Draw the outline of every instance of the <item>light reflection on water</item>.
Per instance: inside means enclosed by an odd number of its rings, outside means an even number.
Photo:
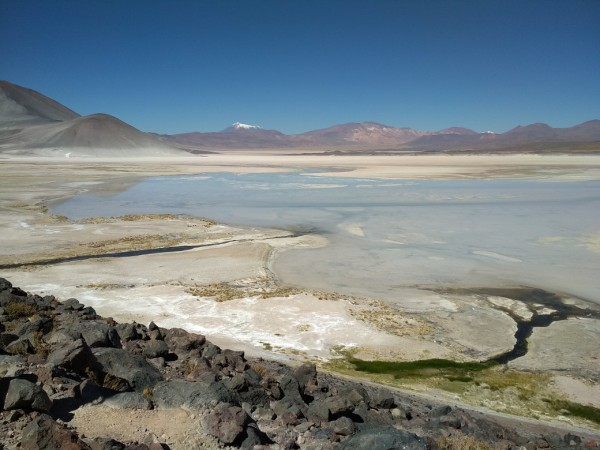
[[[379,296],[395,301],[400,287],[419,285],[528,285],[578,295],[600,303],[600,254],[593,252],[586,240],[600,233],[600,182],[549,182],[514,180],[467,180],[433,181],[348,179],[319,177],[295,173],[291,174],[219,174],[196,176],[150,178],[111,198],[82,194],[55,207],[53,213],[75,218],[150,213],[189,214],[231,224],[314,230],[328,235],[331,245],[318,249],[300,249],[282,254],[275,263],[275,272],[284,282],[321,289],[341,291],[353,294]]]

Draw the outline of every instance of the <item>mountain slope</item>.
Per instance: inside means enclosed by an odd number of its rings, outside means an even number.
[[[36,124],[74,119],[81,116],[75,112],[55,101],[33,90],[16,85],[6,81],[0,81],[0,126],[6,127],[10,124],[16,125],[25,123]]]
[[[184,153],[157,139],[148,133],[144,133],[116,118],[106,114],[97,114],[81,116],[57,102],[35,91],[2,80],[0,84],[0,152],[8,154],[49,156],[54,155],[87,156],[146,156],[179,155]]]

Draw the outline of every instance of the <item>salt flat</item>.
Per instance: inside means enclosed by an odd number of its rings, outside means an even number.
[[[594,274],[600,265],[597,243],[600,229],[592,214],[577,216],[587,205],[577,198],[597,198],[595,183],[600,180],[600,156],[479,155],[325,156],[265,152],[254,154],[233,152],[192,158],[96,159],[3,158],[0,162],[0,223],[2,276],[30,291],[59,293],[63,298],[75,297],[117,320],[157,321],[162,326],[181,326],[207,334],[212,341],[257,355],[288,358],[328,359],[340,348],[357,348],[363,358],[410,360],[437,357],[461,360],[484,359],[508,350],[514,342],[515,322],[497,306],[509,306],[524,316],[523,305],[479,294],[446,293],[439,287],[485,287],[530,286],[571,295],[574,301],[591,308],[600,300]],[[421,212],[400,223],[387,220],[385,207],[366,216],[350,204],[318,210],[335,232],[321,233],[315,223],[310,230],[278,229],[282,222],[272,224],[234,223],[223,205],[211,205],[201,217],[230,222],[230,226],[192,217],[156,215],[76,221],[48,214],[81,193],[111,200],[151,176],[212,176],[223,172],[235,174],[311,174],[312,183],[289,183],[289,191],[334,192],[353,182],[356,189],[369,190],[375,183],[352,181],[357,179],[379,180],[390,188],[408,185],[406,180],[524,180],[557,185],[531,194],[532,206],[545,191],[563,194],[563,203],[550,204],[541,220],[549,221],[548,229],[539,229],[535,221],[523,229],[515,215],[529,212],[525,201],[515,209],[477,205],[491,200],[500,201],[501,188],[485,198],[485,192],[431,192],[428,197],[403,199]],[[585,377],[576,386],[580,398],[582,385],[600,375],[600,361],[588,358],[588,348],[575,345],[582,332],[563,333],[564,339],[551,338],[552,349],[534,331],[531,350],[515,367],[565,370],[564,365],[550,363],[569,352],[567,378]],[[227,286],[231,300],[220,303],[193,290],[206,285]],[[459,216],[480,207],[481,230],[460,229]],[[587,320],[585,338],[599,349],[598,320]],[[186,247],[180,251],[119,256],[123,251]],[[554,331],[578,323],[567,320],[547,329],[551,336],[562,334]],[[446,201],[460,206],[440,215],[436,206]],[[386,276],[385,265],[393,264],[397,279]],[[405,189],[405,194],[421,195],[417,188]],[[557,388],[569,392],[563,377]],[[296,290],[277,292],[280,287],[294,286]],[[556,204],[565,206],[565,211],[552,211]],[[570,229],[569,220],[579,225]]]

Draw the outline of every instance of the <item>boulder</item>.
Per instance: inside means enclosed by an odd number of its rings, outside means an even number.
[[[56,422],[49,415],[43,414],[32,420],[23,430],[21,448],[26,450],[49,449],[72,450],[92,450],[91,447],[79,439],[75,433],[67,429]]]
[[[168,355],[169,351],[168,345],[162,340],[152,339],[144,342],[144,346],[143,355],[147,358],[151,358],[164,357]]]
[[[63,309],[68,310],[81,311],[84,307],[84,305],[80,303],[77,299],[73,298],[68,298],[70,299],[65,300],[62,304]]]
[[[13,308],[27,305],[29,307],[23,311],[27,311],[34,308],[37,309],[34,299],[31,297],[27,297],[27,294],[17,288],[13,288],[9,290],[5,290],[0,292],[0,307],[4,308],[8,314],[10,306]],[[8,306],[12,304],[16,304],[17,305]],[[18,315],[25,316],[24,312],[23,314]]]
[[[7,353],[13,355],[22,355],[31,354],[35,353],[35,349],[28,338],[20,338],[3,347]]]
[[[393,395],[388,391],[381,389],[374,389],[370,394],[369,405],[373,408],[392,409],[395,405],[395,401]]]
[[[324,401],[316,400],[309,405],[307,409],[306,416],[311,420],[318,422],[325,422],[329,421],[330,413],[329,409]]]
[[[354,409],[354,405],[349,401],[345,398],[338,396],[333,396],[325,399],[325,403],[330,412],[330,414],[334,417],[349,413]]]
[[[87,379],[80,383],[75,390],[76,394],[83,402],[88,403],[96,403],[101,402],[115,394],[115,391],[98,385],[93,380]]]
[[[11,343],[15,341],[20,338],[16,334],[10,333],[4,333],[0,334],[0,349],[6,351],[6,347]]]
[[[349,436],[353,434],[355,430],[354,422],[350,418],[346,417],[341,417],[331,422],[329,426],[334,433],[344,436]]]
[[[132,388],[141,393],[146,388],[151,388],[163,379],[161,373],[141,356],[133,355],[122,349],[106,347],[93,349],[92,352],[96,359],[100,370],[105,374],[127,381]]]
[[[82,338],[90,348],[105,347],[110,347],[121,348],[120,338],[115,328],[105,323],[94,320],[88,320],[84,321],[80,321],[74,324],[70,324],[68,328],[59,328],[63,333],[69,335],[74,339]]]
[[[448,414],[452,411],[452,407],[448,405],[443,405],[445,406],[440,406],[432,409],[428,416],[431,418],[438,418],[444,416]]]
[[[161,340],[165,339],[160,329],[154,322],[150,322],[150,323],[148,327],[148,335],[150,339]]]
[[[174,328],[172,329],[165,330],[164,335],[164,339],[167,343],[171,351],[177,354],[186,353],[192,350],[201,348],[206,342],[206,340],[204,336],[188,332],[179,328]]]
[[[51,318],[46,317],[42,317],[37,319],[27,321],[13,330],[13,333],[21,337],[24,337],[33,333],[40,333],[45,334],[51,331],[53,326],[53,322]]]
[[[294,376],[298,382],[300,389],[302,393],[308,393],[312,392],[317,385],[317,372],[315,364],[310,364],[306,363],[298,367],[294,370]]]
[[[264,433],[257,427],[255,423],[249,423],[246,427],[246,437],[241,444],[240,448],[244,450],[252,450],[256,448],[255,446],[260,446],[273,443],[272,442],[265,433]]]
[[[154,388],[152,395],[153,401],[158,408],[173,408],[184,407],[192,409],[200,409],[214,403],[222,402],[233,404],[239,404],[239,400],[234,392],[229,389],[223,381],[212,382],[200,381],[193,382],[180,380],[172,380],[158,383]]]
[[[19,355],[0,355],[0,379],[3,377],[16,377],[26,372],[24,367],[26,363],[24,357]],[[0,401],[1,404],[1,398]]]
[[[221,442],[227,445],[232,444],[241,443],[246,436],[246,425],[250,422],[250,418],[244,410],[240,407],[224,403],[220,403],[208,414],[201,419],[201,423],[204,430],[207,434],[214,436]]]
[[[211,342],[207,342],[204,344],[202,348],[202,352],[201,356],[205,358],[210,361],[217,355],[221,353],[221,349],[217,346],[211,343]]]
[[[300,404],[304,406],[304,402],[301,395],[300,390],[300,386],[297,379],[287,374],[282,376],[279,380],[279,384],[280,388],[283,393],[285,398],[295,403]]]
[[[203,374],[207,372],[211,371],[211,366],[209,361],[205,358],[200,357],[198,358],[191,358],[186,362],[185,371],[185,375],[188,380],[195,380],[199,378]]]
[[[46,412],[50,410],[52,406],[52,402],[42,387],[25,379],[14,378],[9,381],[4,401],[3,410],[22,409],[28,411],[41,411]]]
[[[52,367],[63,367],[81,374],[97,365],[96,359],[88,345],[81,339],[77,339],[77,340],[50,353],[47,359],[47,364]]]
[[[340,444],[339,448],[343,450],[383,449],[423,450],[427,449],[426,442],[415,434],[389,427],[379,427],[364,430],[357,433],[352,436],[347,440]]]
[[[12,287],[12,283],[5,279],[0,277],[0,293],[1,291],[10,290]]]
[[[136,328],[135,323],[124,323],[122,324],[117,324],[115,327],[120,339],[125,342],[135,340],[141,339],[142,336],[138,333]]]

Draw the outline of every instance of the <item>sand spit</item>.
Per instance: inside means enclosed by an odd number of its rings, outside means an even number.
[[[508,308],[521,317],[528,318],[527,307],[512,299],[441,293],[418,289],[406,289],[402,305],[308,289],[300,291],[281,291],[270,265],[278,253],[301,247],[314,248],[328,244],[322,236],[295,234],[288,231],[225,226],[202,218],[163,215],[110,218],[73,222],[66,218],[48,215],[47,206],[83,191],[99,195],[111,195],[125,189],[144,177],[212,172],[276,172],[297,170],[339,177],[402,178],[529,178],[549,180],[600,180],[600,156],[479,155],[473,156],[426,155],[418,156],[329,156],[268,153],[255,154],[230,152],[202,157],[173,159],[159,158],[104,160],[89,158],[74,159],[0,158],[0,234],[1,238],[0,273],[28,291],[53,293],[63,299],[75,297],[105,316],[146,323],[153,319],[162,327],[182,327],[204,334],[219,345],[245,350],[251,355],[322,362],[352,348],[361,359],[415,360],[433,358],[478,361],[509,350],[514,343],[515,321],[498,307]],[[528,355],[510,364],[513,368],[561,374],[554,385],[558,391],[600,406],[600,393],[592,386],[599,381],[600,362],[593,350],[600,347],[600,325],[596,319],[570,319],[533,334]],[[232,293],[229,301],[217,302],[214,297],[194,296],[195,289],[208,285],[220,286]],[[360,224],[351,224],[348,231],[360,236]],[[143,253],[156,248],[172,248],[176,251]],[[595,243],[595,234],[587,245]]]

